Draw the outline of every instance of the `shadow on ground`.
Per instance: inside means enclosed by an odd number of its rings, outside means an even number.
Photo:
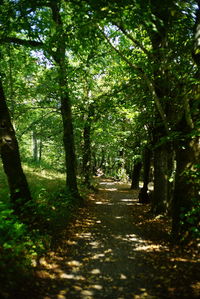
[[[38,259],[36,267],[38,293],[36,297],[29,294],[29,299],[47,299],[51,298],[64,299],[97,299],[106,298],[110,299],[147,298],[198,298],[200,294],[200,277],[198,257],[192,256],[186,252],[182,253],[176,248],[172,248],[166,238],[169,229],[164,230],[165,221],[161,219],[159,225],[154,223],[148,215],[149,207],[138,203],[138,192],[129,190],[129,186],[110,181],[102,181],[100,185],[98,194],[90,196],[87,207],[81,209],[77,219],[67,230],[62,242],[56,251],[49,252],[46,256]],[[149,226],[155,231],[150,232]]]

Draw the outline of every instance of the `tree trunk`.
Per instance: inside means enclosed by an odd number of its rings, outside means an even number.
[[[97,168],[98,170],[97,163],[96,154],[93,150],[92,153],[92,171],[93,175],[97,175]]]
[[[134,163],[132,175],[132,180],[131,189],[139,189],[139,186],[140,174],[142,166],[142,162],[140,161],[138,161]]]
[[[90,176],[91,158],[90,140],[90,126],[86,124],[84,128],[84,141],[83,158],[83,168],[84,182],[87,186],[88,188],[90,185]]]
[[[102,158],[98,159],[99,164],[98,162],[98,169],[105,171],[105,151],[104,147],[101,151],[101,157]]]
[[[170,178],[172,171],[173,170],[168,168],[173,166],[173,163],[170,161],[173,160],[173,151],[170,146],[169,144],[162,144],[161,146],[157,147],[154,151],[154,190],[151,210],[155,214],[164,214],[168,212],[169,212],[171,204],[170,200],[171,198],[171,187]]]
[[[13,206],[14,210],[17,214],[20,214],[23,208],[23,205],[30,200],[31,200],[31,196],[26,178],[23,171],[21,164],[19,149],[17,140],[16,138],[14,129],[11,122],[9,111],[7,106],[3,88],[1,80],[0,81],[0,144],[1,156],[3,164],[3,167],[7,177],[10,191],[11,202]]]
[[[70,100],[66,93],[65,92],[65,97],[61,97],[61,112],[63,124],[63,140],[65,152],[66,166],[67,173],[66,184],[67,188],[73,196],[77,197],[78,201],[80,198],[80,196],[78,191],[76,175],[76,158],[75,154],[74,137],[73,130],[72,117]]]
[[[36,162],[38,161],[38,144],[37,135],[35,131],[33,131],[32,134],[32,147],[33,161]]]
[[[40,163],[42,160],[42,154],[43,146],[42,137],[40,137],[39,148],[39,156],[38,159]]]
[[[184,218],[181,217],[181,214],[186,214],[191,208],[193,204],[193,199],[200,200],[199,191],[199,187],[195,179],[195,165],[199,164],[200,158],[200,141],[198,137],[193,139],[189,138],[182,141],[178,146],[176,152],[176,161],[177,165],[176,168],[175,187],[173,200],[172,207],[172,234],[175,240],[180,239],[188,231],[189,223],[186,222]],[[181,226],[181,219],[184,222]]]
[[[196,105],[192,115],[190,111],[184,114],[183,118],[179,124],[179,129],[183,135],[176,149],[176,170],[175,185],[174,196],[172,204],[172,235],[175,241],[179,241],[181,238],[185,238],[187,234],[189,235],[190,226],[187,220],[186,214],[190,211],[193,205],[193,200],[200,201],[198,176],[200,156],[200,137],[190,137],[193,135],[199,136],[199,127],[195,128],[195,121],[199,119],[199,106]],[[200,76],[200,37],[199,33],[200,27],[200,0],[197,1],[196,20],[194,31],[194,39],[195,43],[194,45],[193,58],[198,68],[197,72],[195,75],[195,79],[199,80]],[[198,103],[200,99],[200,85],[195,84],[193,88],[194,95],[190,101],[190,107],[194,101]],[[188,119],[188,115],[190,115],[189,121]]]
[[[88,114],[85,120],[84,131],[84,137],[83,156],[83,172],[85,180],[85,184],[89,187],[91,187],[91,181],[90,183],[92,169],[91,168],[91,143],[90,139],[91,131],[92,118],[94,115],[94,108],[93,104],[91,104],[88,109]]]
[[[67,174],[66,183],[67,190],[72,194],[74,198],[81,202],[83,201],[78,191],[76,173],[76,160],[75,149],[73,128],[72,119],[71,103],[68,89],[67,72],[68,65],[67,64],[65,55],[66,49],[66,36],[61,18],[59,5],[57,1],[52,1],[50,5],[51,7],[53,20],[55,24],[57,41],[56,44],[56,51],[50,51],[50,52],[58,66],[59,78],[59,88],[61,104],[61,113],[63,125],[63,140],[65,153],[66,169]]]
[[[152,153],[150,149],[146,147],[144,150],[143,163],[143,189],[148,190],[149,176],[150,172],[151,156]]]
[[[139,198],[139,202],[142,203],[148,203],[150,200],[148,193],[148,189],[149,177],[150,172],[151,156],[151,151],[147,146],[144,150],[143,157],[143,186],[141,190],[140,189]]]

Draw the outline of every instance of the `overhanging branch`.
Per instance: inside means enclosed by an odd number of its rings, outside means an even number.
[[[126,31],[122,24],[116,24],[118,23],[114,24],[117,28],[118,27],[119,30],[129,39],[139,48],[150,58],[151,58],[151,53],[137,40],[133,38],[133,36]]]
[[[156,107],[159,113],[166,131],[168,134],[169,129],[167,121],[166,116],[163,109],[159,99],[157,95],[155,90],[154,83],[146,74],[144,70],[140,67],[139,67],[135,64],[131,63],[123,53],[114,46],[106,35],[103,30],[99,25],[98,28],[101,33],[109,44],[113,49],[122,59],[124,61],[135,71],[137,71],[140,77],[146,81],[148,88],[152,95],[153,100],[154,99]]]
[[[0,42],[3,43],[12,43],[20,45],[28,46],[32,47],[41,48],[44,46],[44,43],[39,41],[31,40],[27,40],[15,37],[3,37],[5,38],[0,38]]]

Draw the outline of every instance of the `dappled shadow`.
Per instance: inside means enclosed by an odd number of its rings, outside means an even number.
[[[62,299],[67,298],[91,298],[89,299],[107,298],[198,298],[200,286],[199,283],[199,264],[198,260],[189,256],[182,256],[174,250],[169,247],[168,243],[164,244],[152,241],[151,238],[145,238],[141,233],[139,217],[137,223],[133,216],[135,211],[139,214],[139,207],[141,212],[143,207],[138,203],[136,191],[131,191],[124,185],[110,181],[105,181],[100,184],[100,191],[98,195],[91,196],[87,208],[80,209],[80,213],[78,218],[69,229],[62,243],[56,252],[49,252],[46,257],[40,258],[37,262],[37,280],[41,291],[38,297],[43,299],[54,298]]]

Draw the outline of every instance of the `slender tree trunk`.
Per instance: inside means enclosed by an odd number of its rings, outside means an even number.
[[[97,161],[95,152],[92,151],[92,169],[93,175],[96,175],[97,173],[97,169],[98,169],[97,165]]]
[[[90,138],[90,132],[91,126],[89,122],[87,120],[84,127],[84,139],[83,156],[83,167],[84,183],[89,187],[90,187],[90,183],[91,167],[91,155]]]
[[[88,115],[85,121],[84,130],[84,136],[83,155],[83,173],[85,180],[85,184],[89,187],[91,187],[90,176],[91,178],[91,144],[90,140],[91,128],[91,123],[92,119],[91,119],[94,114],[94,109],[92,105],[89,108]]]
[[[11,202],[16,213],[20,214],[22,210],[24,204],[30,200],[31,200],[31,196],[26,178],[22,169],[19,150],[18,143],[16,138],[14,129],[11,122],[9,111],[7,106],[3,88],[1,80],[0,81],[0,144],[1,156],[3,164],[3,167],[7,177],[10,191]]]
[[[63,140],[65,152],[66,168],[67,176],[66,181],[66,185],[69,192],[73,195],[75,199],[82,202],[82,199],[79,194],[77,185],[76,170],[76,160],[75,149],[73,128],[72,119],[71,103],[69,94],[67,76],[67,70],[68,66],[66,60],[65,54],[66,50],[66,35],[64,30],[62,21],[60,13],[59,1],[52,1],[50,5],[52,10],[52,16],[55,23],[57,41],[56,45],[57,45],[56,51],[52,52],[53,57],[58,66],[59,78],[59,82],[61,105],[61,113],[63,125]]]
[[[78,191],[76,175],[76,158],[75,153],[74,138],[72,120],[71,106],[69,97],[67,97],[65,92],[65,97],[61,97],[61,112],[63,123],[63,139],[65,152],[66,166],[67,172],[66,185],[68,190],[78,199],[80,199],[80,197]]]
[[[151,157],[152,153],[150,149],[147,146],[144,150],[143,157],[143,186],[141,190],[140,189],[139,198],[139,202],[142,203],[148,203],[150,201],[148,193],[148,189],[149,177],[150,171]]]
[[[39,158],[38,156],[39,161],[40,163],[42,159],[42,155],[43,145],[42,138],[40,138],[39,147]]]
[[[142,166],[142,162],[140,161],[136,161],[134,164],[132,174],[132,180],[131,189],[139,189],[139,183],[141,170]]]
[[[38,144],[37,135],[35,131],[33,131],[32,134],[32,147],[33,161],[36,162],[38,161]]]
[[[144,150],[143,163],[143,189],[148,190],[149,177],[150,171],[151,157],[152,153],[150,149],[146,147]]]

